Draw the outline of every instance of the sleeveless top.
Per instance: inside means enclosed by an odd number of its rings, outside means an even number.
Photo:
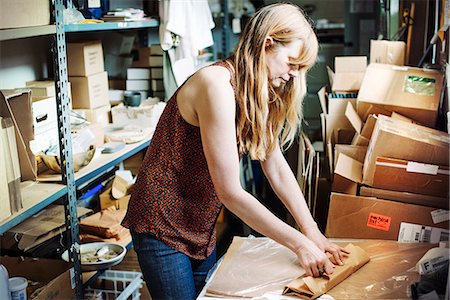
[[[205,156],[203,151],[199,127],[190,124],[183,119],[177,105],[177,95],[181,85],[167,103],[158,123],[149,147],[143,160],[132,192],[127,212],[122,225],[137,233],[150,233],[167,245],[195,259],[204,259],[209,256],[215,247],[216,241],[215,224],[222,205],[217,196],[209,173]],[[224,60],[212,64],[226,68],[230,71],[232,87],[235,91],[233,70],[230,63]]]

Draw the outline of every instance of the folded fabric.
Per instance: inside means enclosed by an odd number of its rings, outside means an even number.
[[[336,265],[333,274],[329,275],[325,274],[321,277],[314,278],[314,277],[304,275],[292,281],[284,289],[282,294],[287,295],[296,296],[302,299],[315,299],[333,288],[359,269],[370,260],[369,255],[361,248],[352,244],[349,244],[344,248],[350,252],[350,254],[344,258],[344,265],[342,266]]]
[[[124,227],[120,225],[126,213],[126,209],[121,209],[117,210],[113,205],[80,221],[80,231],[83,233],[88,233],[96,235],[100,237],[107,238],[114,238],[119,236]]]

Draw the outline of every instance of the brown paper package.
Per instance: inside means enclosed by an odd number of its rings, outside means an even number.
[[[329,275],[324,275],[321,277],[314,278],[310,276],[303,276],[292,281],[284,288],[283,293],[285,295],[289,295],[296,296],[302,299],[315,299],[330,290],[355,272],[370,260],[369,255],[361,248],[352,244],[349,244],[344,248],[350,252],[350,254],[344,258],[344,265],[342,266],[336,265],[333,274]]]

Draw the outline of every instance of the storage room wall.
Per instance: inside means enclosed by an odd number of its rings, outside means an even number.
[[[49,68],[52,68],[51,51],[51,37],[35,37],[33,38],[4,41],[0,41],[0,89],[11,89],[25,86],[25,82],[48,77],[49,72]]]

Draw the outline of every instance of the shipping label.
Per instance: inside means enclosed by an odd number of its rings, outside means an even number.
[[[380,230],[387,231],[389,231],[391,222],[391,217],[375,213],[370,213],[368,217],[368,219],[367,226],[373,228]]]

